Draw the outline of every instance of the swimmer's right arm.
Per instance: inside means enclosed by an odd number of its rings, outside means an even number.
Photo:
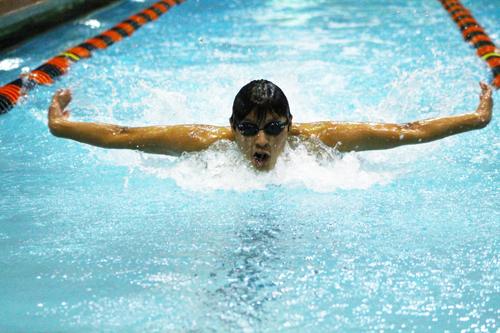
[[[393,148],[405,145],[416,144],[434,141],[453,135],[473,130],[484,128],[491,121],[493,104],[492,89],[486,83],[481,83],[480,102],[475,112],[468,113],[445,117],[422,120],[403,124],[383,123],[357,123],[328,121],[315,123],[293,125],[291,133],[295,135],[317,137],[328,146],[335,147],[342,152],[372,150]]]
[[[66,89],[57,91],[54,96],[48,112],[48,123],[50,131],[55,136],[74,140],[99,147],[121,149],[130,149],[159,154],[178,155],[184,152],[200,151],[206,149],[215,142],[223,139],[232,140],[232,133],[229,127],[202,125],[183,125],[136,127],[127,127],[110,124],[69,121],[69,111],[65,109],[71,100],[71,91]]]

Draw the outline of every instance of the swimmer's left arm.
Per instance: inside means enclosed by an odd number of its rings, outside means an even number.
[[[482,91],[480,97],[480,103],[475,112],[461,115],[424,120],[401,124],[350,123],[332,122],[323,122],[312,124],[299,125],[294,134],[309,136],[316,136],[325,144],[336,148],[340,151],[357,151],[387,149],[405,145],[422,143],[437,140],[452,135],[485,127],[491,120],[493,103],[491,87],[481,82]]]

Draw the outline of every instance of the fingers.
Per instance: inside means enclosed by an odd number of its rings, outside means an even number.
[[[68,89],[59,89],[54,95],[53,100],[57,101],[62,109],[64,109],[70,102],[72,98],[71,93],[72,92]]]
[[[68,89],[60,89],[53,95],[52,102],[49,108],[49,114],[48,112],[49,119],[53,120],[58,118],[62,118],[67,119],[70,114],[68,110],[64,110],[71,100],[71,91]]]
[[[490,86],[484,82],[480,82],[481,92],[480,98],[483,99],[487,99],[491,98],[492,94],[492,90]]]
[[[480,97],[480,101],[476,113],[478,114],[481,121],[481,128],[487,125],[491,121],[492,113],[493,102],[492,95],[492,88],[487,84],[483,82],[480,82],[481,92]]]

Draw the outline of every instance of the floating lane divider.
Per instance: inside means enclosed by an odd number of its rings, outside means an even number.
[[[54,79],[66,73],[71,65],[85,58],[90,58],[93,51],[106,48],[126,37],[130,36],[138,29],[147,23],[152,22],[165,13],[172,7],[183,2],[185,0],[163,0],[157,2],[151,6],[121,22],[110,29],[89,39],[82,43],[63,52],[49,60],[29,73],[24,75],[0,88],[0,114],[7,113],[19,100],[27,91],[31,90],[38,85],[49,85],[53,83]]]
[[[461,4],[459,0],[439,0],[461,30],[463,38],[475,48],[478,56],[487,62],[492,71],[493,76],[491,84],[497,88],[500,88],[500,51],[472,15],[470,11]]]

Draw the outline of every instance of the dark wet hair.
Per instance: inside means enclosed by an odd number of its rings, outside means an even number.
[[[248,114],[254,110],[257,112],[257,121],[260,123],[266,116],[267,112],[272,112],[280,116],[285,116],[290,121],[292,117],[287,99],[284,93],[278,86],[271,82],[266,80],[254,80],[242,87],[236,96],[233,105],[232,114],[230,118],[231,127],[235,128]]]

